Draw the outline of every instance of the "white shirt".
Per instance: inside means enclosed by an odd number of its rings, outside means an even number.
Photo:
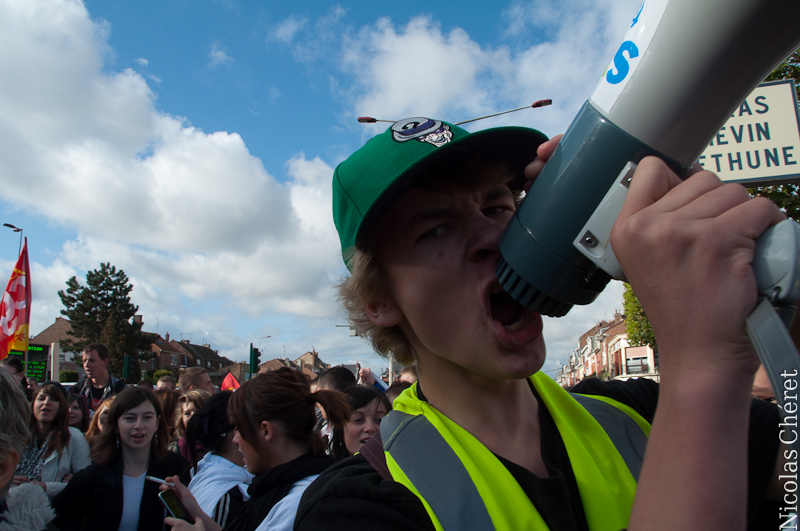
[[[200,507],[207,515],[212,515],[215,508],[220,499],[231,489],[238,486],[245,501],[249,498],[247,490],[254,476],[243,468],[218,455],[207,453],[198,463],[196,469],[197,471],[187,487],[194,496]]]
[[[277,503],[273,507],[270,511],[267,516],[256,529],[256,531],[292,531],[298,508],[302,495],[306,489],[320,474],[316,474],[302,479],[295,483],[289,493]]]
[[[137,477],[130,477],[123,474],[123,509],[121,521],[118,531],[138,531],[139,512],[145,484],[146,472]]]

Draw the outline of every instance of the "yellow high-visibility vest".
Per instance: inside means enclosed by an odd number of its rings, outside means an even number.
[[[394,409],[380,424],[388,468],[394,478],[420,498],[437,530],[548,530],[546,525],[528,496],[500,460],[473,436],[419,397],[416,384],[395,399]],[[617,531],[627,527],[636,490],[636,485],[651,425],[631,408],[609,398],[568,393],[547,376],[537,373],[530,379],[555,423],[565,445],[580,494],[589,529],[593,531]]]

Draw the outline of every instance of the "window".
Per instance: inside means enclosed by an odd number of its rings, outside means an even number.
[[[171,355],[171,358],[170,365],[175,366],[178,364],[178,356],[176,355]]]
[[[628,373],[636,374],[641,373],[648,373],[649,369],[648,364],[648,359],[645,357],[641,357],[639,358],[631,358],[627,360]]]

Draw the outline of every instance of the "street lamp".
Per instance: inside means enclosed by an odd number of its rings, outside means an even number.
[[[264,336],[259,338],[259,351],[261,348],[261,340],[267,338],[271,338],[271,336],[269,334],[268,336]]]
[[[18,255],[21,253],[21,249],[23,233],[23,229],[15,226],[8,223],[4,223],[3,226],[10,228],[15,232],[19,232],[20,234],[20,242],[19,246]]]

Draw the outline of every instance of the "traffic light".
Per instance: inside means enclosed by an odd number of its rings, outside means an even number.
[[[125,354],[123,356],[123,379],[127,380],[139,374],[139,367],[137,359],[133,356]]]
[[[261,362],[261,354],[258,348],[254,347],[251,342],[250,347],[250,355],[249,359],[250,367],[250,373],[258,373],[258,367]]]

